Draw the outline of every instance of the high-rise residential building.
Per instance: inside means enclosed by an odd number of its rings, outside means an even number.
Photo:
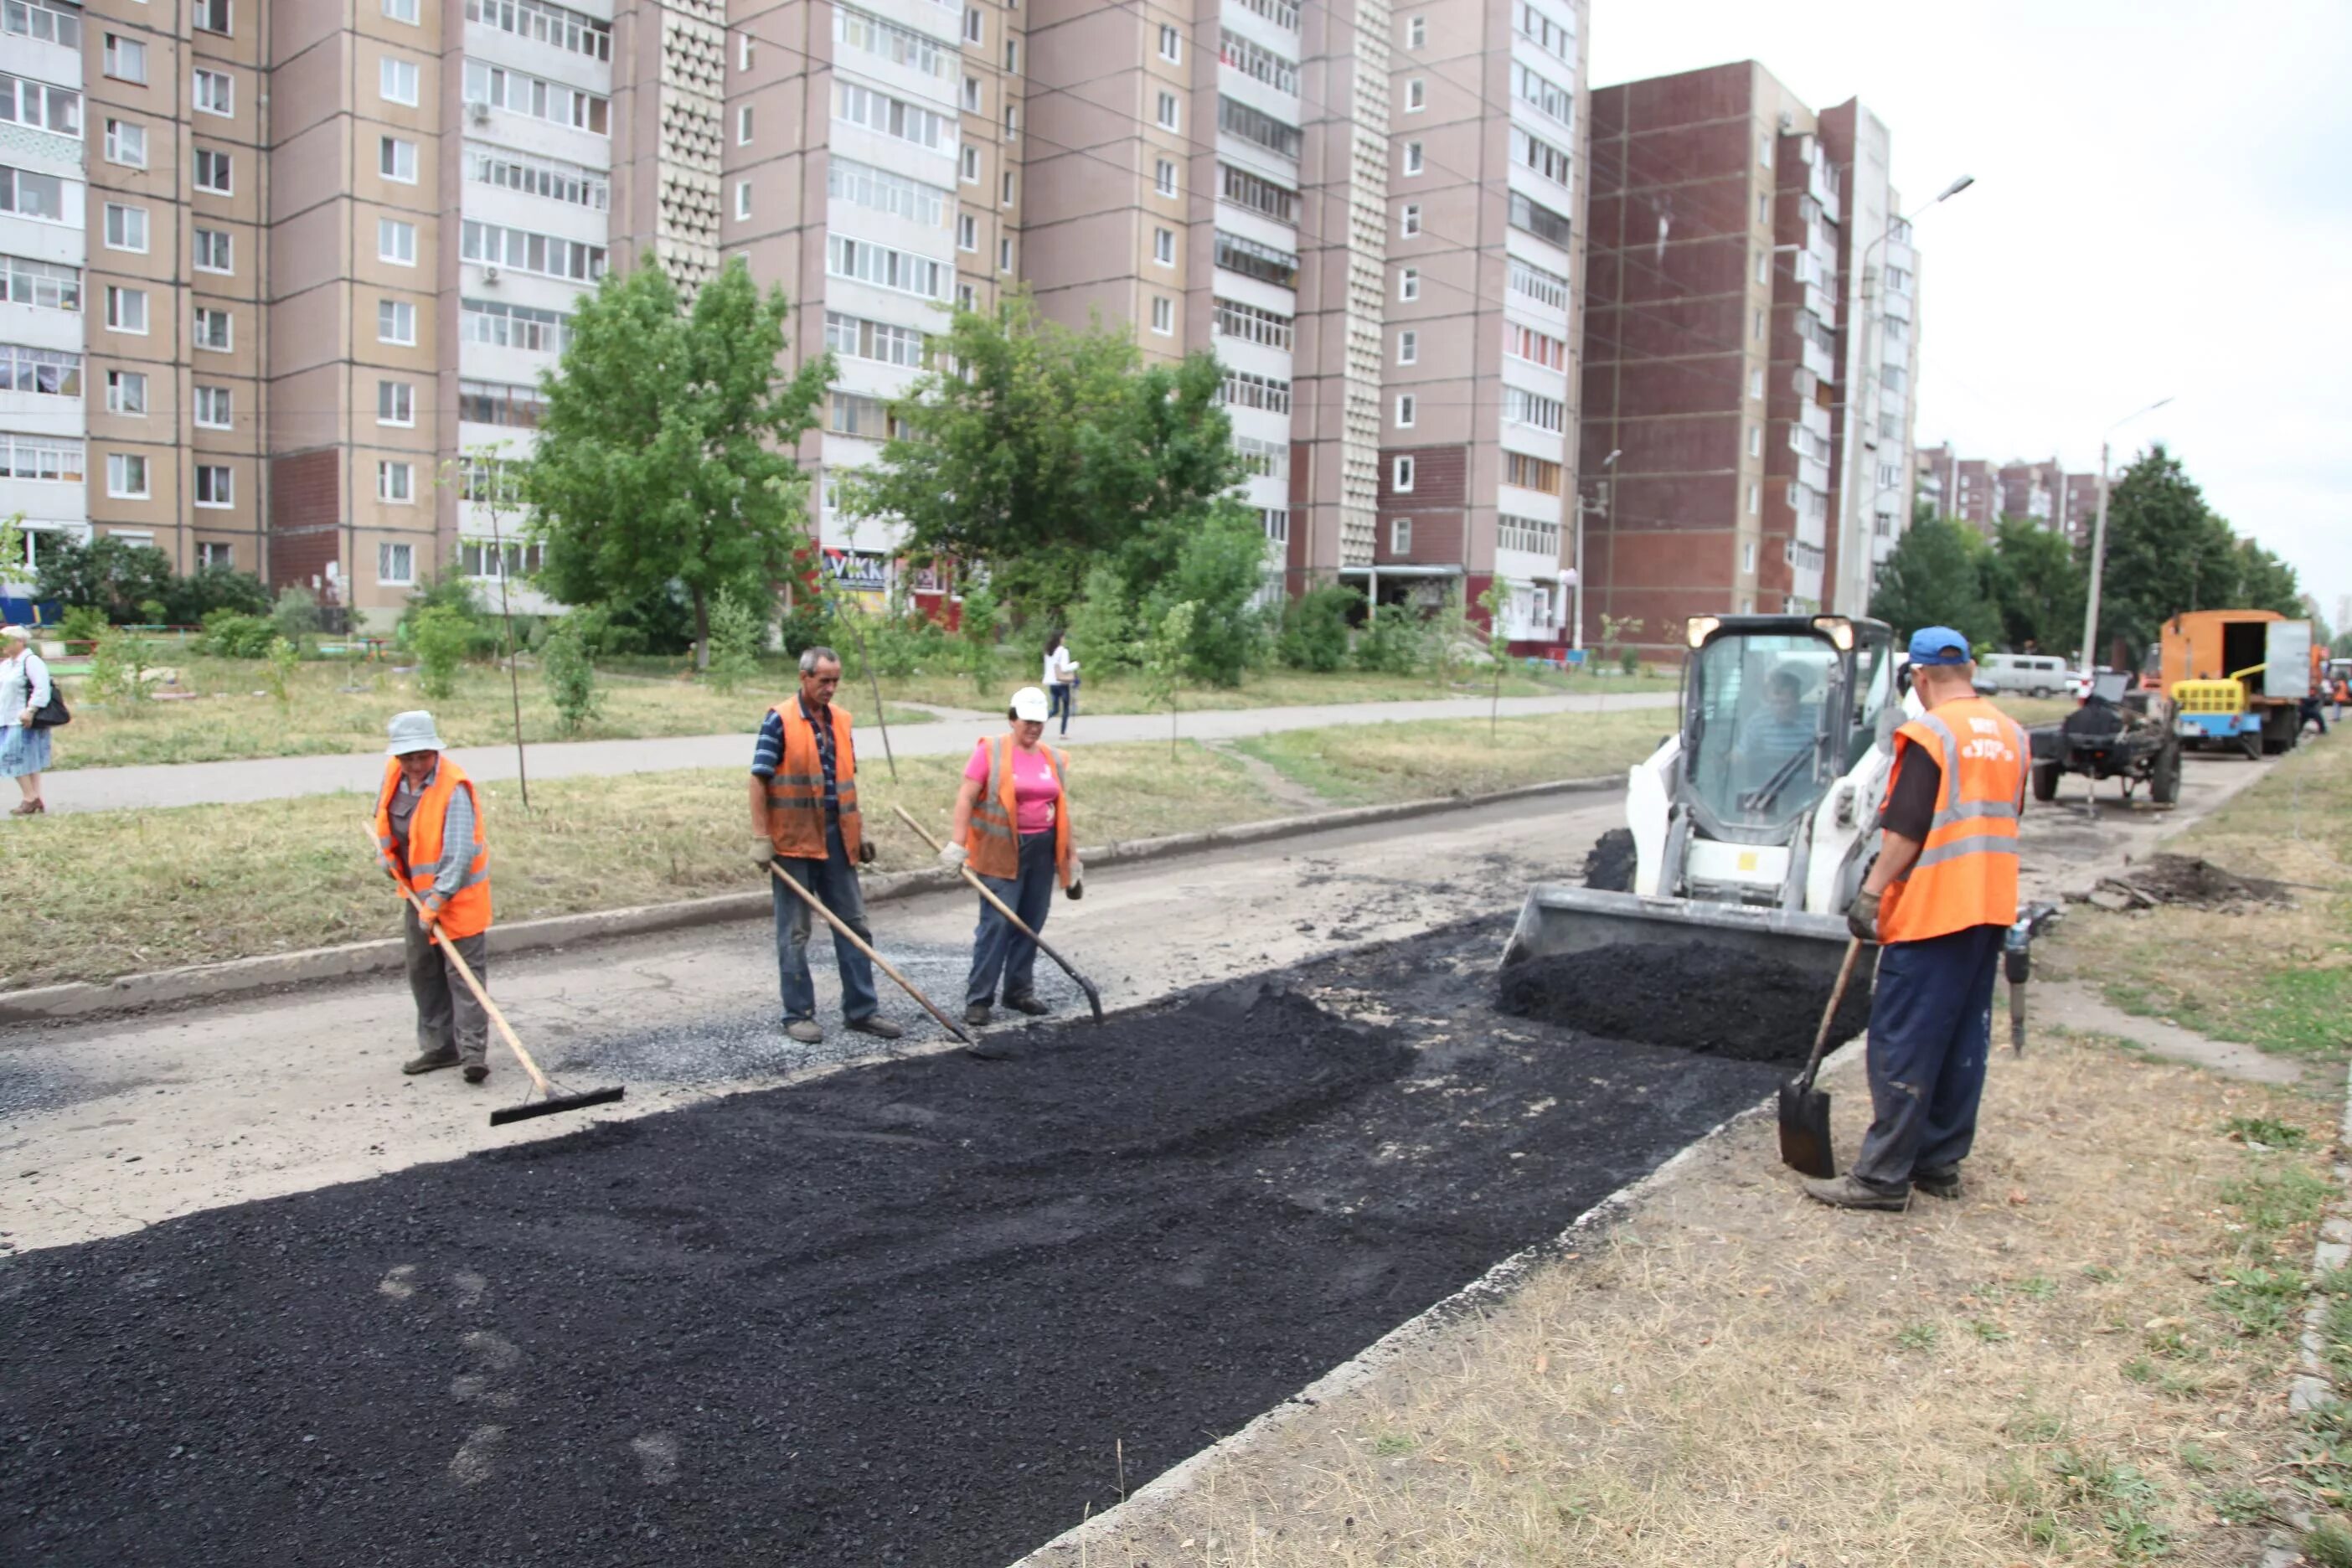
[[[1841,532],[1872,537],[1883,500],[1898,503],[1887,537],[1899,533],[1909,465],[1910,253],[1898,250],[1906,278],[1878,277],[1867,341],[1857,341],[1857,253],[1881,269],[1891,246],[1853,243],[1843,171],[1864,165],[1881,234],[1894,205],[1884,177],[1885,133],[1855,105],[1843,105],[1830,127],[1759,64],[1744,62],[1594,90],[1591,237],[1580,432],[1583,468],[1601,501],[1587,537],[1598,613],[1643,625],[1634,641],[1675,650],[1685,618],[1703,613],[1860,612],[1866,605],[1869,571],[1842,576],[1832,563]],[[1859,398],[1845,389],[1859,375],[1882,390]],[[1895,437],[1875,436],[1882,416]]]
[[[2081,545],[2088,541],[2096,517],[2100,480],[2097,473],[2068,473],[2063,475],[2059,493],[2056,525],[2073,543]]]
[[[1999,470],[2000,500],[1998,512],[2000,518],[2022,518],[2035,522],[2046,530],[2057,527],[2059,499],[2065,475],[2054,458],[2042,461],[2012,460]]]

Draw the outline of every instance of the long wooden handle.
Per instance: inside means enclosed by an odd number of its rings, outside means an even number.
[[[1042,949],[1050,952],[1035,931],[1032,931],[1003,900],[985,885],[982,879],[964,862],[958,868],[962,878],[1016,928]],[[937,854],[941,851],[943,846],[901,805],[894,803],[894,810]]]
[[[768,868],[774,878],[805,903],[839,935],[843,937],[893,980],[958,1039],[969,1045],[972,1042],[963,1027],[936,1005],[894,966],[831,911],[819,899],[785,872],[774,860],[768,862]]]
[[[1830,999],[1820,1024],[1803,1079],[1804,1088],[1810,1091],[1813,1085],[1835,1017],[1841,1006],[1862,948],[1860,937],[1851,937]]]
[[[552,1094],[551,1084],[523,1047],[500,1009],[497,1006],[458,951],[454,941],[446,939],[428,927],[426,931],[428,941],[440,947],[498,1030],[501,1037],[542,1094]],[[394,884],[422,921],[425,911],[414,891],[395,876]],[[378,859],[383,859],[381,850],[377,849]]]

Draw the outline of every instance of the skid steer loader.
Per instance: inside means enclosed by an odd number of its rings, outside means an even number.
[[[1690,620],[1678,730],[1629,773],[1625,828],[1603,838],[1588,885],[1539,884],[1528,893],[1503,963],[1619,943],[1704,943],[1746,950],[1833,978],[1848,936],[1843,915],[1864,875],[1897,726],[1917,710],[1890,626],[1874,620],[1825,616],[1707,616]]]

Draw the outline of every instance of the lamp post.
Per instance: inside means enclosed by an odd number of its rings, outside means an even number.
[[[1577,502],[1574,532],[1574,569],[1571,650],[1581,651],[1583,647],[1583,615],[1585,588],[1588,575],[1585,558],[1585,517],[1591,507],[1580,498]],[[1602,461],[1603,474],[1602,484],[1611,531],[1613,538],[1613,465],[1622,455],[1622,449],[1612,449]]]
[[[2116,429],[2176,400],[2171,395],[2141,408],[2111,425],[2102,437],[2098,497],[2092,545],[2082,655],[2085,675],[2095,675],[2098,667],[2095,653],[2104,565],[2105,541],[2109,497],[2110,437]]]

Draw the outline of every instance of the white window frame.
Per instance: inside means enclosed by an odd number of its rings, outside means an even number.
[[[112,499],[152,500],[152,468],[148,458],[139,454],[116,452],[107,455],[107,495]],[[139,488],[132,489],[130,480],[135,464]]]
[[[1162,158],[1157,161],[1155,172],[1155,193],[1164,198],[1176,198],[1180,193],[1177,164],[1171,160]]]
[[[1175,237],[1171,229],[1155,226],[1153,245],[1153,258],[1156,265],[1171,268],[1175,264]]]
[[[968,5],[965,8],[962,35],[966,41],[975,45],[984,44],[984,18],[978,7]]]
[[[132,335],[148,335],[150,329],[150,304],[146,289],[117,285],[106,285],[106,322],[109,330]],[[137,325],[128,325],[128,319],[133,312],[127,309],[135,300]]]
[[[751,182],[746,178],[736,182],[734,193],[734,220],[746,221],[751,217]]]
[[[234,194],[233,162],[230,153],[220,149],[198,148],[194,151],[191,172],[191,184],[195,191],[228,196]],[[205,175],[208,169],[221,183],[207,183]]]
[[[111,79],[143,85],[148,81],[147,46],[140,40],[109,32],[103,35],[102,74]]]
[[[132,417],[145,417],[148,412],[148,377],[145,373],[117,369],[106,371],[105,409],[109,414]],[[125,395],[135,391],[135,398]]]
[[[149,250],[149,215],[146,208],[127,204],[105,203],[101,216],[101,239],[103,247],[132,254],[146,254]],[[121,232],[123,237],[119,243],[115,237],[117,214],[121,216]],[[131,243],[135,228],[136,243]]]
[[[1007,170],[1001,174],[1001,205],[1011,208],[1015,203],[1015,176],[1013,171]]]
[[[1391,520],[1389,550],[1391,556],[1409,556],[1412,552],[1412,518],[1401,517]]]
[[[1747,503],[1748,515],[1756,516],[1760,515],[1761,489],[1760,483],[1751,481],[1748,486]]]
[[[197,384],[193,387],[194,400],[193,423],[196,427],[213,429],[232,429],[234,423],[233,393],[228,387]],[[226,417],[216,419],[210,416],[215,400]]]
[[[1176,94],[1162,89],[1158,96],[1156,122],[1160,128],[1172,132],[1181,131],[1181,105]]]
[[[739,34],[736,68],[739,72],[747,72],[751,69],[754,58],[753,41],[749,32]]]
[[[380,459],[377,464],[376,499],[384,504],[415,505],[414,464],[402,460]]]
[[[960,214],[957,220],[957,247],[963,252],[976,254],[978,250],[978,225],[976,216],[970,214]]]
[[[982,112],[982,86],[978,79],[966,73],[961,79],[961,105],[963,111],[976,114]]]
[[[379,97],[383,102],[415,108],[421,101],[421,68],[418,63],[388,53],[380,58],[379,81]],[[404,97],[399,93],[404,73],[408,95]]]
[[[967,142],[961,149],[961,177],[963,183],[977,184],[981,179],[980,150],[977,144]]]
[[[1182,34],[1181,29],[1174,25],[1163,24],[1160,27],[1159,58],[1171,63],[1181,63],[1182,56]]]
[[[1416,329],[1401,329],[1398,334],[1396,351],[1396,363],[1401,365],[1411,365],[1418,363],[1418,332]]]
[[[1010,274],[1013,269],[1013,242],[1011,237],[1000,236],[998,246],[998,270],[1002,273]]]
[[[234,352],[234,312],[224,307],[199,306],[194,309],[192,319],[192,344],[194,349],[205,352],[227,353]],[[209,318],[217,318],[226,329],[219,342],[210,342],[201,324]]]
[[[226,464],[200,463],[195,466],[192,489],[193,505],[197,508],[211,510],[226,510],[234,506],[234,468]],[[209,484],[207,475],[217,477],[219,482],[216,488]],[[213,500],[204,499],[206,488],[214,488]]]
[[[1422,208],[1419,203],[1407,203],[1402,207],[1400,215],[1400,237],[1411,237],[1419,236],[1422,231]]]
[[[1399,428],[1411,428],[1416,424],[1417,411],[1417,395],[1411,393],[1398,394],[1395,402],[1394,423]]]
[[[1416,458],[1411,455],[1400,455],[1392,458],[1391,475],[1391,489],[1393,493],[1402,494],[1411,493],[1414,489],[1417,477]]]
[[[104,120],[103,155],[108,162],[127,167],[143,169],[148,166],[146,126],[133,121],[110,117]]]
[[[1174,330],[1172,300],[1164,296],[1154,296],[1152,300],[1151,330],[1155,334],[1165,336],[1172,335]]]
[[[748,146],[753,139],[754,105],[746,104],[739,106],[736,129],[736,145]]]
[[[393,541],[379,541],[377,583],[383,586],[402,586],[413,584],[415,581],[415,545],[410,542]],[[391,570],[394,562],[400,563],[400,570],[396,573]]]
[[[1761,426],[1752,424],[1748,426],[1748,455],[1751,458],[1761,458],[1763,443]]]
[[[1417,14],[1407,19],[1406,26],[1406,48],[1418,49],[1425,47],[1427,27],[1425,16]]]
[[[410,26],[420,26],[420,11],[418,0],[381,0],[381,14],[390,20]]]
[[[199,541],[197,544],[198,571],[216,570],[232,572],[235,568],[234,542],[219,541]]]
[[[379,175],[387,181],[412,185],[418,184],[421,153],[418,143],[401,137],[382,134],[379,139]],[[403,162],[402,154],[404,150],[407,174],[399,173]],[[387,153],[392,167],[388,170],[384,167]]]
[[[416,310],[414,302],[380,296],[376,340],[381,343],[401,346],[415,346],[416,342]],[[404,319],[406,324],[406,336],[386,336],[386,307],[390,308],[390,325],[396,329]]]
[[[378,382],[378,402],[376,423],[383,426],[412,428],[415,426],[415,387],[414,383],[381,378]]]
[[[1749,374],[1749,384],[1748,395],[1750,399],[1761,401],[1764,395],[1764,372],[1759,368],[1751,368]]]
[[[416,267],[417,226],[406,220],[379,216],[378,259],[385,264],[412,268]],[[395,243],[387,250],[387,244],[405,235],[407,255],[404,256],[397,254],[399,247]]]
[[[229,117],[234,115],[235,77],[231,72],[198,68],[194,71],[192,79],[192,103],[195,111],[223,117]],[[208,95],[206,89],[208,80],[218,87],[219,104],[207,101]]]
[[[1411,141],[1404,143],[1402,174],[1407,177],[1422,175],[1425,169],[1425,145],[1420,141]]]
[[[233,21],[232,0],[194,0],[190,8],[190,19],[193,29],[213,32],[223,37],[232,36]],[[208,26],[215,9],[220,26],[216,27]]]
[[[234,236],[231,231],[211,229],[198,226],[194,229],[192,243],[192,265],[194,270],[218,275],[234,275]],[[207,239],[220,242],[222,249],[222,265],[215,266],[209,263],[205,255]]]
[[[1427,107],[1427,92],[1426,79],[1419,77],[1407,79],[1405,85],[1405,99],[1403,111],[1407,113],[1422,113]]]
[[[1420,297],[1421,276],[1418,268],[1400,268],[1398,278],[1399,300],[1402,302],[1416,302]]]

